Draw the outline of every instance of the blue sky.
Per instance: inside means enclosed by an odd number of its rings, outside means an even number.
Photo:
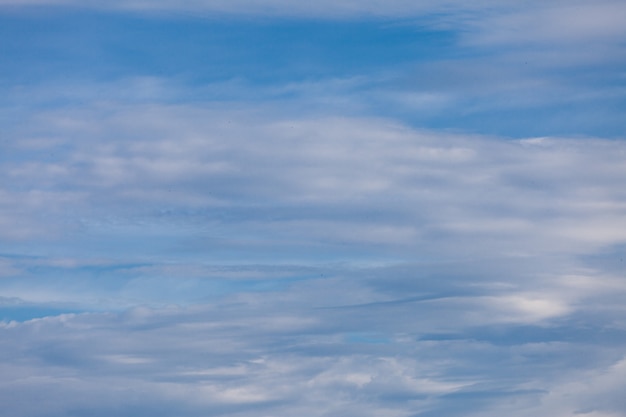
[[[626,25],[626,5],[620,1],[478,2],[375,0],[297,3],[280,0],[80,2],[71,0],[0,0],[0,403],[10,416],[345,416],[349,417],[552,416],[618,417],[625,415],[626,347],[625,278],[626,219]]]

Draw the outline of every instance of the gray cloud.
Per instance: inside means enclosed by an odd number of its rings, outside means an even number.
[[[15,416],[85,414],[111,409],[123,413],[173,410],[182,415],[258,415],[259,410],[279,417],[305,411],[312,415],[342,414],[349,415],[413,415],[433,413],[443,415],[493,415],[506,410],[517,416],[596,411],[597,415],[617,415],[624,410],[617,394],[623,389],[622,369],[625,328],[610,326],[589,314],[583,322],[573,314],[556,317],[518,316],[528,324],[516,325],[505,315],[510,305],[483,303],[484,299],[511,291],[491,276],[460,274],[473,268],[415,266],[406,269],[404,278],[398,269],[363,269],[350,273],[334,270],[334,277],[295,282],[286,289],[268,292],[238,292],[212,304],[155,309],[135,308],[119,313],[68,315],[0,325],[2,347],[8,358],[21,358],[2,363],[3,403]],[[375,287],[385,284],[386,291],[438,293],[439,298],[394,301]],[[572,308],[586,312],[592,305],[580,298]],[[21,402],[23,397],[38,398],[38,402]],[[518,275],[511,282],[523,282]]]

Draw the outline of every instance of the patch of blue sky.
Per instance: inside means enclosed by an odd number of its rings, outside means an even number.
[[[4,54],[13,58],[2,62],[2,75],[16,81],[32,82],[43,79],[65,81],[69,78],[83,78],[105,80],[122,76],[175,76],[196,84],[241,78],[255,84],[282,83],[307,79],[350,76],[438,58],[450,53],[449,45],[454,37],[454,32],[429,29],[419,25],[380,21],[341,21],[274,19],[251,20],[244,18],[190,18],[136,17],[111,13],[65,12],[54,10],[49,13],[0,16],[2,23],[1,36],[8,40],[2,46]]]
[[[144,263],[121,263],[119,257],[97,259],[88,256],[81,258],[77,252],[74,259],[31,257],[4,255],[3,260],[13,262],[13,269],[1,279],[4,298],[2,309],[7,320],[21,320],[65,313],[85,312],[120,311],[139,305],[156,308],[171,305],[186,306],[209,303],[237,293],[257,293],[283,291],[298,281],[323,278],[333,272],[329,268],[268,265],[251,265],[241,262],[231,265],[224,264],[224,258],[218,260],[222,263],[186,263],[178,256],[178,262]],[[126,253],[127,257],[132,258],[133,254]],[[170,254],[169,259],[176,255]]]
[[[14,307],[0,306],[0,321],[11,322],[11,321],[22,322],[38,318],[58,316],[64,314],[79,314],[89,310],[82,309],[75,306],[54,306],[23,305]]]
[[[113,13],[48,10],[44,13],[2,14],[3,54],[7,57],[0,66],[8,97],[19,103],[20,88],[59,85],[59,89],[39,103],[55,106],[87,99],[78,93],[77,83],[109,82],[137,77],[150,78],[157,82],[151,88],[160,88],[164,79],[176,90],[146,96],[146,100],[193,101],[291,101],[293,106],[321,110],[346,112],[355,110],[344,104],[331,103],[328,96],[339,95],[366,114],[399,118],[414,126],[453,129],[517,137],[541,135],[593,135],[619,137],[624,130],[621,116],[626,105],[621,72],[623,61],[605,55],[577,58],[567,67],[555,60],[570,57],[575,46],[555,44],[541,53],[529,47],[520,48],[520,56],[513,55],[506,44],[469,44],[463,40],[472,36],[461,20],[458,27],[437,25],[444,17],[398,20],[381,19],[357,20],[288,19],[279,17],[258,19],[241,17],[201,18],[155,15],[151,17]],[[113,83],[100,89],[116,89]],[[320,93],[327,98],[320,103]]]

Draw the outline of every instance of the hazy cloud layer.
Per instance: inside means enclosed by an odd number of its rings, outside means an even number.
[[[116,233],[117,227],[137,227],[139,233],[176,233],[193,226],[196,242],[183,233],[188,245],[214,244],[253,245],[256,238],[262,245],[331,245],[337,250],[346,242],[350,251],[371,248],[382,249],[399,258],[411,260],[455,245],[472,255],[515,255],[587,253],[624,242],[623,213],[626,203],[623,185],[625,148],[622,142],[598,139],[536,138],[514,140],[415,130],[389,120],[320,116],[283,119],[262,109],[230,111],[201,107],[107,103],[81,109],[39,112],[12,133],[16,141],[3,145],[9,158],[1,167],[3,176],[9,180],[3,190],[3,238],[18,241],[36,235],[52,238],[57,231],[75,228],[75,232],[59,239],[82,239],[92,234]]]
[[[625,243],[624,143],[599,139],[535,138],[516,140],[417,130],[390,120],[323,116],[282,118],[270,109],[228,111],[204,106],[104,103],[78,109],[42,111],[10,131],[16,140],[5,145],[3,208],[2,310],[5,317],[26,318],[69,311],[112,311],[3,323],[3,350],[9,358],[22,359],[3,363],[3,403],[19,416],[54,415],[156,414],[213,415],[463,415],[547,415],[581,413],[599,416],[618,416],[624,409],[621,399],[625,339],[623,264],[616,270],[600,259]]]
[[[185,308],[173,307],[157,310],[136,308],[121,314],[68,315],[1,325],[3,352],[16,360],[3,363],[2,403],[16,415],[92,415],[145,413],[195,415],[322,415],[498,415],[503,412],[516,416],[588,413],[605,417],[623,413],[623,344],[626,338],[624,323],[608,323],[602,315],[619,313],[622,309],[598,311],[586,301],[577,300],[576,312],[537,323],[543,300],[522,301],[523,295],[500,297],[501,288],[484,286],[467,291],[468,286],[482,283],[457,272],[458,284],[446,283],[447,289],[435,288],[427,276],[432,268],[422,266],[402,271],[381,269],[298,283],[278,292],[240,294],[210,305]],[[393,291],[400,281],[424,290],[440,290],[442,299],[407,299],[348,305],[338,304],[372,299],[377,284]],[[440,282],[446,269],[438,269],[436,278]]]
[[[17,417],[118,416],[204,416],[538,417],[557,416],[617,417],[625,415],[626,331],[624,250],[626,246],[626,143],[624,139],[624,5],[620,2],[418,2],[398,1],[322,2],[244,1],[146,2],[0,1],[0,181],[0,403],[5,414]]]

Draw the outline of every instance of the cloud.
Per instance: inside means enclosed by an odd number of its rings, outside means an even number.
[[[612,117],[622,126],[620,107],[621,4],[605,2],[589,5],[553,2],[515,4],[387,1],[294,3],[278,1],[77,3],[0,1],[8,27],[33,28],[33,38],[14,37],[8,51],[24,51],[7,70],[0,150],[0,358],[0,402],[10,416],[278,416],[561,416],[577,414],[599,417],[623,415],[625,325],[623,255],[626,239],[626,145],[599,126]],[[19,5],[59,6],[57,24],[39,33],[38,9]],[[238,39],[251,16],[272,18]],[[237,33],[236,38],[215,38],[220,46],[210,50],[209,39],[219,32]],[[134,30],[140,22],[152,45],[167,45],[152,50]],[[128,51],[142,51],[154,59],[126,59]],[[65,25],[78,16],[88,29]],[[228,24],[208,32],[226,13]],[[501,122],[505,135],[488,135]],[[369,22],[340,30],[351,20]],[[312,41],[334,27],[329,39]],[[311,20],[337,19],[315,27]]]
[[[621,23],[626,15],[626,8],[621,2],[613,1],[602,1],[592,5],[585,2],[570,2],[566,3],[552,2],[544,3],[537,7],[512,8],[507,12],[499,14],[493,14],[479,22],[480,29],[474,35],[473,41],[483,43],[514,44],[554,42],[560,44],[587,42],[614,42],[618,39],[623,38],[625,31]]]
[[[380,16],[387,17],[401,17],[418,13],[446,10],[455,7],[461,7],[469,9],[497,3],[490,1],[483,1],[473,6],[468,6],[464,3],[456,1],[435,2],[433,1],[417,3],[403,0],[384,2],[379,0],[355,1],[323,2],[307,4],[290,2],[283,0],[275,0],[253,1],[248,0],[222,1],[192,1],[174,2],[167,0],[162,0],[150,2],[142,1],[131,1],[127,2],[115,1],[105,4],[95,1],[78,3],[73,0],[3,0],[0,5],[9,6],[31,6],[35,5],[44,6],[62,6],[87,7],[91,8],[149,12],[153,11],[172,11],[222,13],[252,15],[324,17]]]
[[[559,1],[529,1],[521,5],[485,0],[470,4],[458,0],[413,2],[404,0],[384,1],[379,0],[353,1],[321,1],[313,3],[296,3],[283,0],[268,0],[258,1],[250,0],[216,1],[195,0],[173,2],[169,0],[145,1],[112,1],[104,3],[96,1],[79,2],[72,0],[1,0],[0,7],[54,6],[147,13],[179,12],[185,14],[193,13],[200,15],[224,14],[228,15],[318,18],[389,18],[406,20],[427,17],[430,25],[443,28],[460,27],[478,42],[501,43],[536,40],[568,40],[618,38],[623,34],[622,16],[626,10],[619,1],[607,0],[591,4],[581,1],[563,3]]]
[[[0,278],[7,277],[15,276],[21,272],[20,270],[10,259],[0,258]]]
[[[5,16],[8,42],[6,51],[15,55],[6,65],[7,77],[15,81],[3,88],[6,111],[16,118],[25,106],[105,101],[173,103],[210,101],[234,107],[237,102],[282,102],[282,111],[315,113],[334,110],[334,114],[360,116],[369,114],[396,119],[415,126],[446,128],[516,137],[577,134],[617,138],[623,133],[623,46],[619,18],[624,8],[615,2],[565,3],[555,1],[515,4],[473,3],[469,6],[452,3],[397,3],[398,15],[379,18],[361,16],[356,9],[367,11],[369,2],[349,3],[356,8],[349,19],[332,20],[339,11],[332,5],[314,3],[326,14],[321,18],[302,4],[281,6],[273,18],[255,19],[238,15],[239,11],[255,15],[255,8],[232,2],[233,14],[230,19],[208,14],[207,19],[197,18],[202,13],[163,13],[149,17],[142,13],[87,13],[83,2],[77,12],[82,18],[73,22],[67,8],[59,8],[51,25],[40,24],[47,14],[11,13]],[[28,27],[28,37],[19,36],[15,27]],[[128,29],[140,24],[146,31],[139,32]],[[178,7],[206,7],[199,2]],[[383,10],[393,10],[393,5],[385,1]],[[128,48],[136,52],[129,55],[120,52]],[[110,2],[93,7],[115,7]],[[207,61],[206,54],[216,57]]]
[[[2,404],[16,416],[38,415],[44,409],[51,415],[116,410],[121,413],[174,410],[183,415],[256,415],[260,410],[280,417],[307,410],[310,415],[409,415],[435,413],[446,415],[496,415],[506,409],[516,416],[595,411],[608,413],[624,411],[618,396],[608,402],[601,399],[621,391],[624,328],[612,328],[589,316],[584,323],[563,311],[532,309],[534,315],[528,317],[523,293],[502,297],[503,304],[485,302],[483,295],[472,296],[472,285],[492,282],[494,277],[458,276],[458,283],[426,265],[410,268],[410,276],[400,277],[391,269],[353,271],[353,275],[335,270],[335,278],[301,280],[278,292],[240,292],[209,304],[184,307],[135,308],[119,313],[66,315],[0,325],[3,349],[8,357],[22,359],[2,362]],[[456,296],[441,299],[442,304],[412,302],[371,304],[363,307],[318,308],[324,305],[385,298],[367,286],[374,282],[390,291],[407,292],[394,284],[393,278],[425,291],[434,291],[436,281],[448,286],[447,294]],[[519,307],[525,326],[490,318]],[[586,310],[590,305],[581,297],[572,308]],[[18,399],[35,395],[38,401],[25,403]],[[493,297],[494,289],[478,290]],[[574,397],[566,396],[573,391],[585,394]],[[432,280],[419,277],[432,272]],[[484,308],[490,313],[475,317]],[[511,283],[521,282],[517,276]]]
[[[330,352],[351,350],[350,334],[382,343],[366,343],[367,350],[430,334],[450,334],[471,339],[466,330],[482,326],[558,326],[561,320],[615,321],[624,289],[618,271],[586,264],[585,255],[617,257],[626,238],[623,211],[626,204],[623,142],[594,138],[540,138],[514,139],[415,129],[391,119],[283,114],[271,106],[220,110],[212,105],[178,105],[113,102],[32,112],[27,122],[10,127],[12,158],[0,166],[3,176],[11,180],[2,208],[9,226],[28,225],[37,235],[19,234],[4,228],[2,247],[7,259],[1,284],[4,296],[20,300],[20,307],[5,305],[2,318],[19,320],[67,311],[122,311],[141,305],[159,309],[169,305],[194,306],[231,298],[233,305],[252,305],[259,310],[242,309],[240,326],[272,334],[281,328],[300,342],[290,345],[289,352],[310,352],[309,345]],[[108,359],[151,360],[140,353],[114,350],[99,353]],[[428,317],[424,320],[398,321],[398,317]],[[361,371],[355,371],[353,381],[365,381]],[[305,306],[316,313],[298,313]],[[201,325],[193,321],[184,330]],[[143,325],[152,326],[149,314]]]
[[[2,172],[16,187],[4,190],[3,215],[9,225],[38,224],[37,234],[54,233],[71,221],[63,213],[73,212],[76,226],[90,234],[124,233],[142,224],[140,233],[178,233],[191,226],[198,240],[179,243],[191,249],[205,239],[243,248],[261,243],[282,246],[351,244],[353,249],[381,248],[403,259],[423,250],[429,253],[451,245],[475,255],[487,254],[588,253],[625,242],[622,211],[626,203],[622,185],[624,148],[619,140],[550,138],[505,141],[495,138],[415,130],[391,120],[325,116],[281,118],[262,110],[236,112],[181,105],[109,105],[42,112],[12,137],[39,137],[44,130],[51,139],[52,160],[40,160],[40,151],[17,147],[13,152],[19,157],[2,165]],[[14,239],[22,235],[8,227],[4,232],[5,239]],[[37,213],[45,204],[48,210],[45,225]],[[577,169],[580,165],[588,167],[584,173]],[[65,139],[55,146],[58,137]]]

